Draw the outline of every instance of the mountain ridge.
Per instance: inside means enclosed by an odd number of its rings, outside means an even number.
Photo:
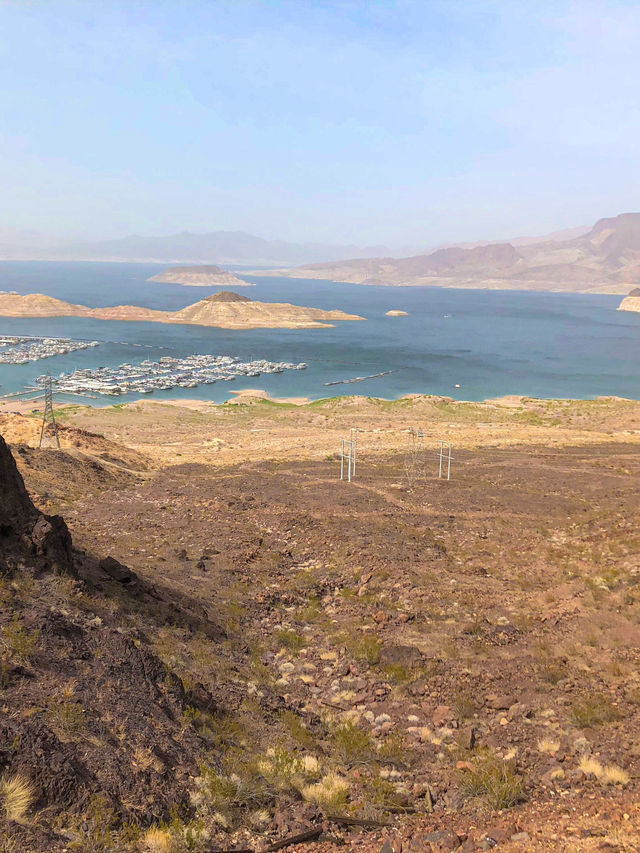
[[[510,242],[484,244],[467,248],[453,246],[405,258],[357,258],[261,272],[266,276],[338,280],[349,283],[406,286],[440,286],[464,288],[521,289],[626,294],[631,287],[640,282],[640,213],[624,213],[617,216],[598,220],[586,234],[564,241],[549,240],[515,246]]]

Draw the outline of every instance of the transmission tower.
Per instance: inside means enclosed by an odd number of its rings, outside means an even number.
[[[54,415],[53,404],[52,380],[50,375],[45,376],[44,393],[45,404],[39,446],[41,448],[48,443],[47,428],[47,424],[51,424],[53,428],[53,434],[55,438],[55,443],[60,450],[60,444],[56,420]]]
[[[425,475],[425,465],[424,432],[422,429],[411,429],[409,436],[409,444],[404,461],[404,466],[405,476],[410,488],[418,481],[424,479]]]

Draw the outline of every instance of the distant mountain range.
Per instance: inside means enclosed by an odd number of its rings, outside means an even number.
[[[227,265],[290,265],[346,259],[354,256],[373,257],[391,253],[385,246],[360,247],[353,245],[328,245],[317,243],[297,243],[278,240],[268,240],[243,232],[216,231],[202,234],[187,232],[161,237],[148,237],[133,235],[118,239],[47,247],[13,241],[13,245],[0,238],[0,255],[9,258],[72,260],[150,261],[174,263],[211,263]]]
[[[464,288],[515,289],[627,294],[640,280],[640,213],[625,213],[612,218],[602,219],[584,233],[580,229],[568,239],[546,239],[536,242],[525,240],[501,243],[479,244],[470,248],[456,247],[441,248],[433,252],[404,258],[378,257],[310,264],[292,269],[271,270],[262,274],[295,278],[327,279],[362,284],[408,286],[440,286]]]

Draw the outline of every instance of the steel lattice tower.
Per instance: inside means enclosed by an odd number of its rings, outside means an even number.
[[[46,442],[47,434],[47,425],[49,422],[52,426],[56,444],[58,449],[60,449],[60,442],[53,407],[53,401],[52,380],[50,374],[45,377],[44,394],[45,404],[39,445],[41,449]]]

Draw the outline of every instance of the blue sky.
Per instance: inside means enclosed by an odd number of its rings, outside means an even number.
[[[0,234],[30,229],[61,238],[96,238],[193,230],[246,230],[269,238],[344,243],[430,246],[443,242],[541,233],[640,208],[640,49],[640,2],[521,0],[185,0],[81,0],[4,0],[0,5],[0,180],[2,204]]]

